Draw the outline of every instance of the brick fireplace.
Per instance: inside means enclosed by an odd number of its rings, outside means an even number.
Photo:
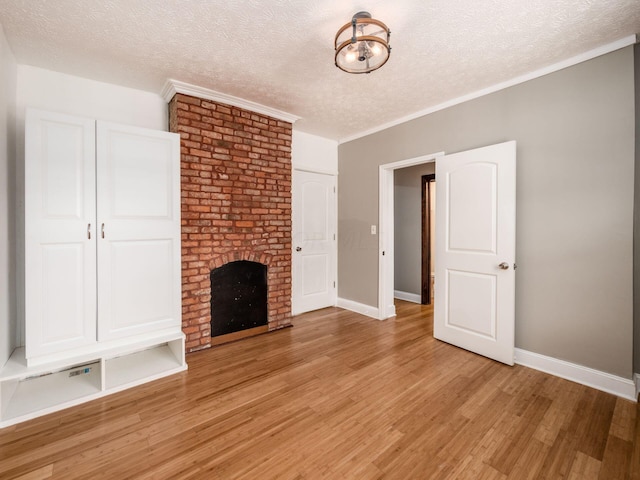
[[[268,331],[290,325],[291,310],[291,124],[254,112],[178,93],[169,104],[170,130],[181,135],[182,292],[183,320],[187,352],[211,347],[210,307],[211,295],[210,277],[211,271],[230,262],[243,260],[260,263],[267,266]]]

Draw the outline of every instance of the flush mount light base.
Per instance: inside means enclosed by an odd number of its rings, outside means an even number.
[[[340,28],[335,38],[335,65],[342,70],[349,73],[369,73],[383,66],[389,59],[391,47],[389,46],[390,30],[383,22],[372,18],[370,13],[362,11],[353,15],[351,22]]]

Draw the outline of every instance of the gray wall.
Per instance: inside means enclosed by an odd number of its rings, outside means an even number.
[[[339,146],[339,297],[370,305],[377,306],[377,237],[374,242],[366,229],[378,219],[378,165],[441,151],[452,153],[512,140],[517,140],[517,238],[516,347],[628,378],[632,376],[633,293],[632,268],[634,185],[634,68],[633,47],[623,49],[519,85],[434,113]]]
[[[16,295],[15,278],[16,258],[15,243],[16,236],[15,223],[15,166],[16,150],[15,146],[16,106],[16,89],[17,67],[14,57],[7,43],[0,25],[0,368],[4,365],[15,345],[16,333]]]
[[[435,162],[401,169],[394,170],[394,290],[421,295],[422,284],[421,280],[422,242],[422,176],[435,173]]]

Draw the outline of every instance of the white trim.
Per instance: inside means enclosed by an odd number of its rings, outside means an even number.
[[[471,93],[416,112],[367,130],[343,138],[338,141],[339,145],[392,127],[441,110],[508,88],[578,64],[592,59],[635,44],[638,36],[634,34],[621,39],[548,66],[477,91]]]
[[[402,291],[394,290],[394,298],[414,303],[421,304],[422,300],[421,295],[416,294]]]
[[[442,152],[438,152],[411,158],[406,159],[386,164],[380,165],[380,169],[393,170],[410,167],[423,164],[428,163],[435,161],[439,157],[445,156],[445,151],[440,151]]]
[[[637,400],[637,388],[633,380],[620,377],[611,374],[536,353],[516,348],[515,351],[515,363],[541,371],[584,385],[636,402]]]
[[[359,314],[371,317],[375,319],[379,319],[378,308],[368,305],[360,303],[350,300],[342,298],[338,298],[336,306]]]
[[[394,253],[394,178],[393,171],[399,169],[436,161],[440,157],[444,156],[444,151],[384,164],[379,166],[379,226],[378,230],[379,240],[378,270],[379,274],[378,283],[378,303],[379,315],[381,319],[395,315],[395,307],[393,303]]]
[[[336,176],[338,175],[338,171],[336,171],[328,169],[324,169],[313,167],[301,166],[297,166],[294,164],[292,164],[293,171],[294,170],[306,172],[327,175]]]
[[[294,124],[301,117],[267,106],[237,97],[229,95],[202,87],[172,79],[168,79],[165,84],[160,94],[168,104],[175,94],[179,93],[238,107]]]

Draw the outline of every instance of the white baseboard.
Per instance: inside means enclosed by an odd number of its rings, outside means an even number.
[[[636,402],[640,391],[640,373],[634,374],[634,379],[627,379],[580,365],[516,348],[515,353],[515,363],[531,368],[609,393]],[[379,308],[346,299],[338,298],[337,303],[338,307],[377,319],[379,319]]]
[[[337,301],[337,306],[344,309],[367,316],[377,319],[379,319],[379,308],[356,302],[348,299],[338,298]]]
[[[414,303],[421,304],[421,300],[422,300],[420,295],[402,291],[394,290],[394,298]]]
[[[611,374],[536,353],[516,348],[515,351],[515,363],[541,371],[615,395],[636,402],[638,390],[638,374],[636,374],[636,381],[616,376]]]

